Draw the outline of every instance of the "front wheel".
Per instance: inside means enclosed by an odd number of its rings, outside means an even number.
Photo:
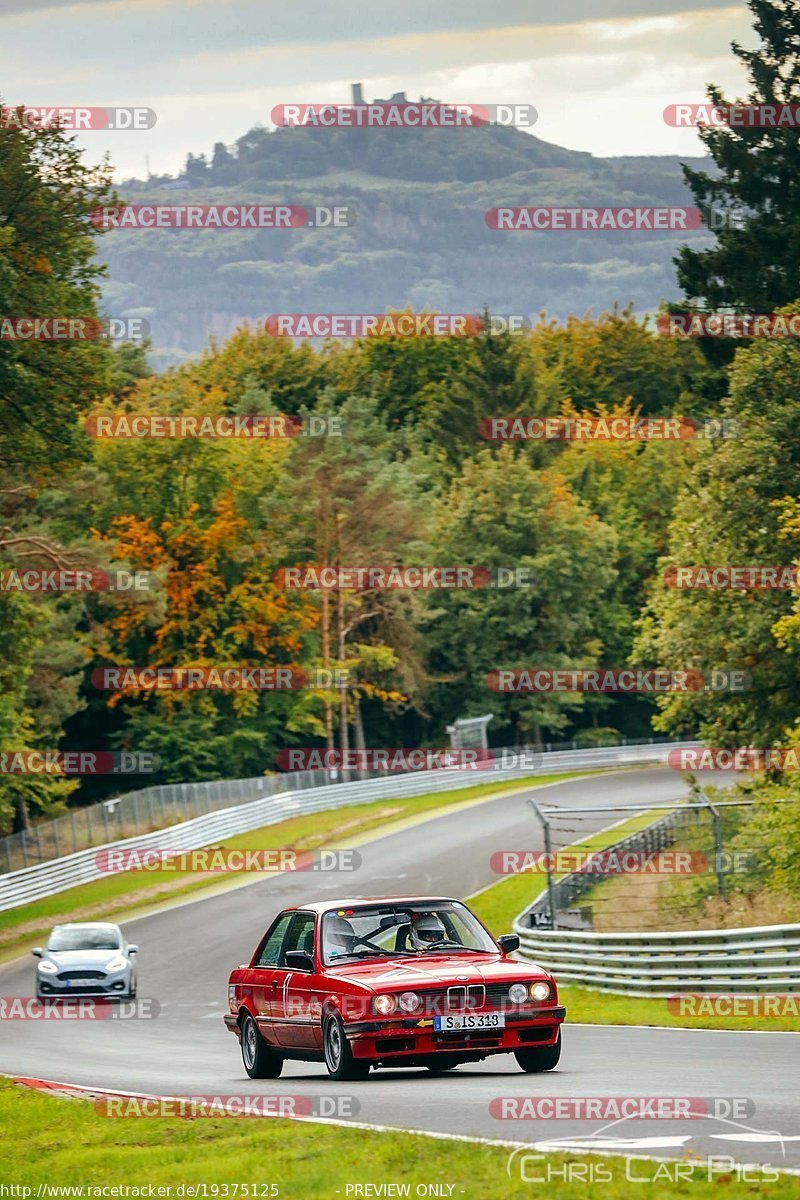
[[[561,1034],[559,1030],[558,1038],[552,1046],[536,1047],[515,1051],[514,1055],[520,1068],[526,1073],[538,1073],[554,1069],[559,1062],[561,1050]]]
[[[337,1012],[327,1017],[323,1030],[323,1043],[325,1062],[329,1076],[335,1080],[348,1080],[352,1081],[366,1079],[369,1073],[370,1065],[369,1061],[355,1058],[345,1033],[343,1021]]]
[[[270,1047],[265,1043],[252,1016],[248,1014],[244,1017],[241,1029],[241,1049],[244,1068],[250,1078],[278,1078],[282,1071],[283,1059]]]

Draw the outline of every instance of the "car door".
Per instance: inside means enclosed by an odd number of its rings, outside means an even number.
[[[292,910],[281,914],[269,929],[260,946],[246,977],[245,989],[249,987],[259,1029],[269,1042],[273,1044],[277,1041],[276,1028],[276,997],[279,993],[284,979],[278,976],[278,967],[285,938],[295,914]]]
[[[317,1048],[321,1041],[315,1035],[319,1021],[314,1014],[312,1004],[312,988],[315,978],[314,973],[288,968],[285,962],[287,952],[301,950],[315,957],[315,930],[316,918],[314,913],[297,911],[282,947],[277,977],[281,980],[275,992],[276,1037],[280,1045],[309,1049]]]

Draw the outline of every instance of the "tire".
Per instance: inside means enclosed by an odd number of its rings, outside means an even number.
[[[559,1030],[558,1038],[552,1046],[536,1047],[515,1051],[514,1055],[520,1068],[526,1073],[538,1073],[554,1069],[559,1062],[561,1051],[561,1035]]]
[[[250,1078],[278,1078],[281,1073],[284,1059],[265,1043],[252,1016],[246,1013],[241,1026],[241,1049],[244,1068]]]
[[[325,1063],[330,1078],[339,1081],[353,1081],[367,1079],[371,1064],[365,1059],[361,1060],[354,1058],[350,1045],[345,1033],[342,1019],[338,1013],[333,1013],[326,1018],[323,1027],[323,1044]]]

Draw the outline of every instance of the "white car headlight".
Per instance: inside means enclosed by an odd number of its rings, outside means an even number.
[[[39,962],[38,967],[39,971],[46,974],[52,974],[57,973],[58,967],[50,961],[45,960]]]
[[[376,1014],[383,1016],[388,1016],[395,1012],[397,1005],[397,1000],[395,996],[388,994],[382,994],[376,996],[373,1001],[373,1009]]]
[[[513,1004],[523,1004],[528,1000],[529,996],[528,987],[523,983],[519,982],[511,985],[509,992],[509,998]]]
[[[106,971],[116,971],[121,970],[128,966],[128,960],[121,955],[118,955],[109,960],[106,965]]]
[[[552,990],[550,984],[545,982],[540,981],[532,984],[530,990],[532,998],[537,1001],[542,1002],[552,998]]]
[[[422,1001],[420,996],[416,993],[412,991],[406,991],[399,996],[399,1007],[405,1012],[414,1013],[421,1007]]]

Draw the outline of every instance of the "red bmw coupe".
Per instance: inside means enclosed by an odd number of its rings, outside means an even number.
[[[508,958],[520,943],[515,934],[494,939],[464,904],[456,900],[418,896],[333,901],[300,906],[281,912],[262,938],[249,965],[236,968],[230,976],[225,1024],[239,1039],[245,1071],[252,1078],[278,1078],[286,1059],[323,1062],[334,1080],[365,1079],[371,1067],[420,1066],[438,1072],[499,1053],[512,1053],[525,1073],[554,1069],[559,1060],[565,1007],[559,1006],[555,980],[541,968]]]

